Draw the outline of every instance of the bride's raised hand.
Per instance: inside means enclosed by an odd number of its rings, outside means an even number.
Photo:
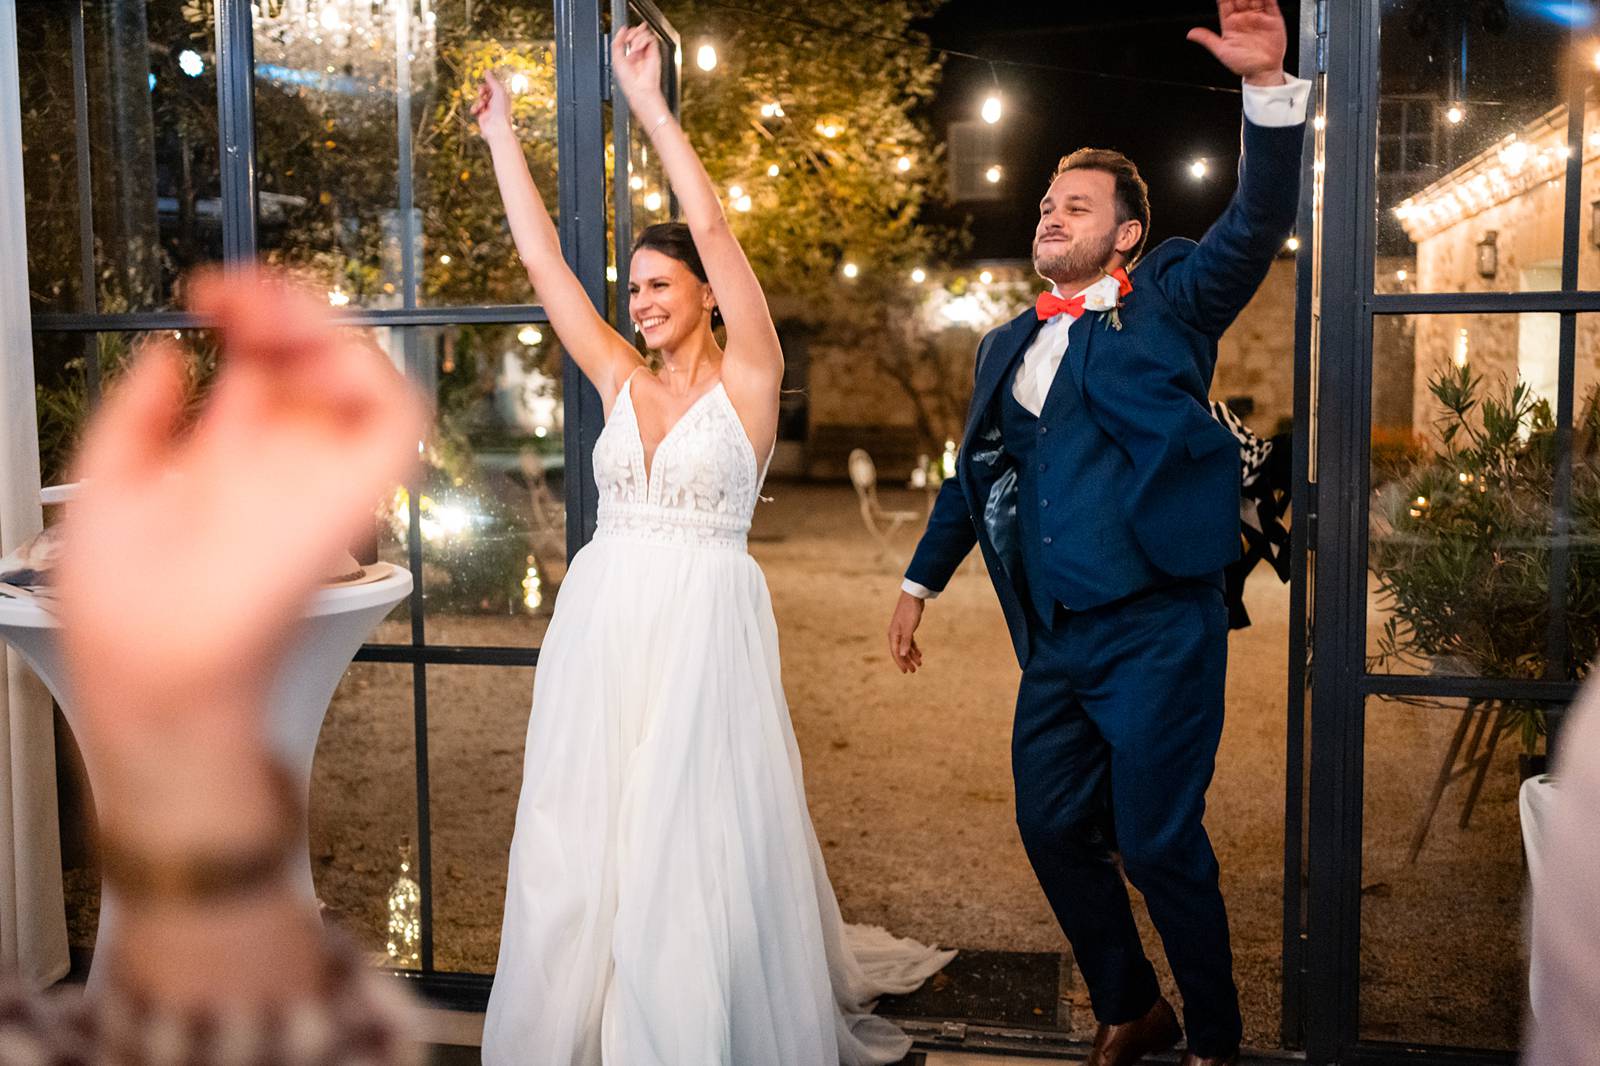
[[[651,120],[667,110],[661,87],[661,55],[658,40],[653,30],[647,25],[640,24],[629,28],[617,35],[612,45],[612,65],[615,78],[630,104],[643,120]]]
[[[480,134],[486,135],[492,131],[498,131],[511,128],[511,119],[509,95],[503,84],[492,74],[485,74],[478,96],[471,107],[471,112],[478,123]]]

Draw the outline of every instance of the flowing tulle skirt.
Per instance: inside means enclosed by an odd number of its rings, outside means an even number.
[[[868,1013],[877,995],[912,990],[953,956],[873,928],[844,927],[807,811],[799,757],[781,684],[777,632],[764,575],[745,551],[601,537],[581,550],[567,574],[537,668],[498,965],[485,1025],[483,1059],[487,1066],[716,1066],[812,1066],[897,1062],[910,1046],[897,1027]]]

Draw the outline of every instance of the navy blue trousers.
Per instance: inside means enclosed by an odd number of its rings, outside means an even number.
[[[1142,893],[1182,996],[1188,1047],[1202,1056],[1223,1055],[1238,1047],[1242,1028],[1217,861],[1201,820],[1223,723],[1228,625],[1221,589],[1203,581],[1187,581],[1083,613],[1058,609],[1052,625],[1030,625],[1030,658],[1020,685],[1013,738],[1013,765],[1019,830],[1032,866],[1071,945],[1098,1020],[1111,1025],[1140,1018],[1159,996],[1157,981],[1139,938],[1122,874]]]

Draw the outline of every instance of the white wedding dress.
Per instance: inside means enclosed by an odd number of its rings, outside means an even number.
[[[485,1066],[822,1066],[897,1062],[910,1044],[895,1026],[868,1013],[877,995],[911,991],[954,956],[876,929],[844,926],[808,814],[799,757],[781,683],[776,625],[764,576],[745,546],[762,479],[749,438],[720,382],[696,402],[662,440],[647,472],[629,379],[593,450],[599,496],[597,533],[570,566],[537,668],[498,963],[484,1027]]]

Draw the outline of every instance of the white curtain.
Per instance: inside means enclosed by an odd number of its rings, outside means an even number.
[[[62,977],[69,967],[62,881],[51,696],[40,681],[8,647],[0,664],[0,970],[17,973],[29,986],[42,987]],[[0,552],[9,553],[42,528],[39,467],[25,229],[15,0],[0,0]]]

